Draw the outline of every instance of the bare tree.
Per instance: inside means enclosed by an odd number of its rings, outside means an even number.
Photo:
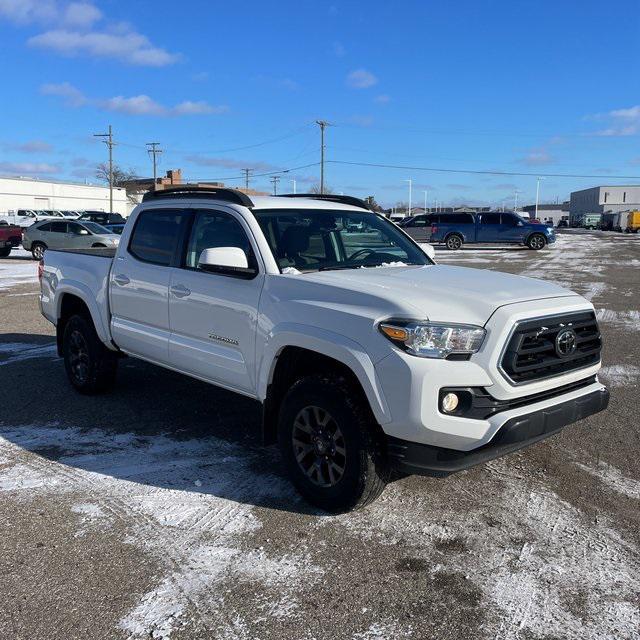
[[[315,184],[309,189],[309,193],[316,194],[321,194],[320,186],[317,182],[317,184]],[[325,184],[324,189],[324,194],[332,194],[334,193],[333,189],[329,186]]]
[[[137,178],[137,174],[133,168],[126,170],[114,164],[113,167],[113,185],[118,187],[127,185],[126,183]],[[97,179],[108,184],[109,182],[109,163],[101,163],[96,166],[96,171],[95,175]]]

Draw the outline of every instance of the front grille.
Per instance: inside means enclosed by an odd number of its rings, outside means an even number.
[[[513,383],[520,384],[559,375],[595,364],[600,361],[601,338],[595,314],[591,311],[577,313],[525,321],[517,324],[502,358],[501,369]],[[567,329],[572,329],[575,334],[575,348],[569,353],[563,354],[556,344],[556,337]]]

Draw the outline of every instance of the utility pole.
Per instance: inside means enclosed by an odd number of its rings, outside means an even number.
[[[273,196],[277,195],[277,187],[279,180],[280,182],[280,177],[278,176],[272,176],[270,179],[273,185]]]
[[[517,207],[518,197],[519,191],[516,189],[515,188],[514,195],[514,212],[517,211]]]
[[[423,191],[424,195],[424,212],[426,215],[427,211],[427,203],[428,191],[426,190]]]
[[[112,133],[112,127],[110,124],[108,127],[108,133],[102,134],[94,134],[94,137],[104,138],[103,142],[107,145],[109,152],[109,174],[110,206],[109,211],[111,215],[113,212],[113,155],[112,151],[114,145]]]
[[[291,179],[291,181],[293,189],[293,194],[296,194],[297,192],[296,186],[297,187],[296,179]]]
[[[153,168],[153,179],[154,189],[155,189],[157,178],[157,156],[163,152],[158,147],[160,143],[158,142],[152,142],[150,143],[145,143],[148,148],[148,153],[152,156]]]
[[[320,194],[324,194],[324,159],[325,149],[324,136],[325,128],[330,125],[327,121],[321,120],[317,120],[316,123],[320,126],[321,136],[321,157],[320,188]]]
[[[249,188],[249,179],[250,173],[253,169],[247,168],[242,169],[245,179],[245,189],[248,190]]]

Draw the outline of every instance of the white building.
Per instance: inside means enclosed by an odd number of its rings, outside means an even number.
[[[0,213],[12,214],[19,209],[41,210],[46,209],[69,210],[98,210],[109,211],[109,187],[93,185],[18,177],[0,177]],[[125,189],[115,187],[113,191],[113,211],[126,216],[132,208],[128,203]]]
[[[600,186],[573,192],[570,196],[570,214],[572,222],[577,222],[584,214],[596,213],[605,214],[629,211],[640,208],[640,185],[615,185],[613,186]]]

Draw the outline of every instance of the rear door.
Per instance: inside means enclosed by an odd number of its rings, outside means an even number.
[[[124,351],[158,363],[169,364],[169,314],[168,293],[172,266],[176,263],[181,234],[189,216],[188,210],[159,207],[155,209],[145,209],[138,215],[125,251],[119,251],[111,269],[110,282],[111,331],[115,342]]]
[[[403,230],[415,240],[419,242],[425,242],[430,238],[431,224],[427,215],[418,215],[404,225],[402,226]]]
[[[170,338],[169,351],[172,365],[182,371],[253,396],[256,388],[255,346],[258,304],[264,281],[264,269],[256,259],[257,252],[249,229],[241,217],[233,213],[215,209],[195,211],[184,253],[177,268],[173,268],[169,291]],[[245,252],[249,265],[258,268],[258,273],[249,279],[204,271],[198,268],[199,257],[205,248],[238,247]]]
[[[42,232],[42,238],[48,248],[55,249],[61,249],[68,248],[67,227],[67,222],[63,221],[52,221],[48,231]]]

